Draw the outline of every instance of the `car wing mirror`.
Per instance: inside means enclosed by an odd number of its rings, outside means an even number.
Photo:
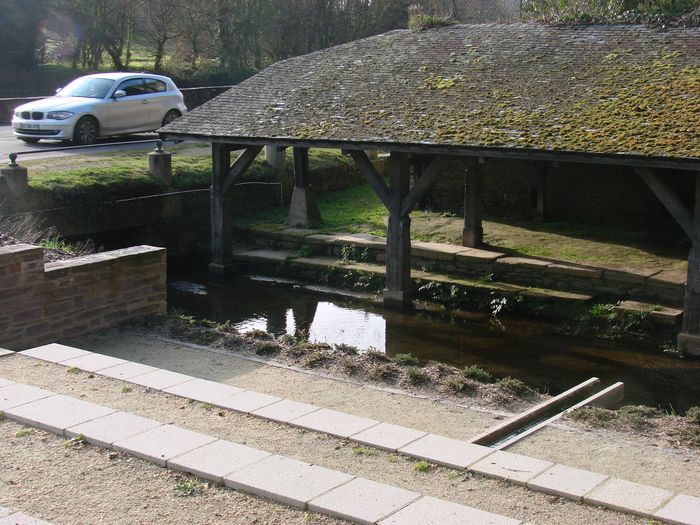
[[[57,88],[55,91],[56,94],[60,93],[62,89],[63,88]]]
[[[126,96],[126,92],[123,90],[116,90],[113,95],[113,98],[118,99],[122,98]]]

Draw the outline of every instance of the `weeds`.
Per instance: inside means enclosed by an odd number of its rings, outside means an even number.
[[[376,455],[376,451],[370,448],[359,446],[355,446],[351,449],[355,455],[364,456],[374,456]]]
[[[370,260],[369,250],[367,248],[363,249],[353,245],[346,245],[341,248],[340,255],[341,259],[340,260],[341,264],[348,264],[360,262],[366,262]]]
[[[79,372],[81,370],[77,367],[73,366],[66,368],[66,372],[71,374],[75,374]]]
[[[33,434],[34,433],[34,429],[30,428],[25,428],[21,429],[15,433],[15,437],[19,438],[28,436]]]
[[[700,406],[692,406],[686,411],[685,418],[690,422],[697,425],[700,425]]]
[[[329,356],[321,352],[313,352],[306,357],[300,364],[304,367],[311,368],[315,368],[320,366],[330,360]]]
[[[414,470],[418,472],[425,473],[429,471],[430,471],[431,467],[430,463],[426,461],[419,461],[414,464]]]
[[[375,381],[388,382],[392,381],[396,378],[398,374],[398,370],[391,364],[381,364],[376,366],[370,371],[369,375],[369,379]]]
[[[299,257],[307,257],[313,254],[313,249],[314,248],[309,245],[304,244],[299,247],[298,254]]]
[[[67,441],[64,445],[65,448],[75,448],[79,449],[88,443],[87,442],[82,434],[78,434]]]
[[[124,394],[132,392],[133,388],[129,386],[122,386],[120,390]]]
[[[533,394],[534,390],[518,379],[510,377],[505,377],[495,382],[498,388],[505,392],[521,397],[525,397]]]
[[[441,383],[442,387],[449,393],[455,395],[467,395],[472,393],[476,390],[476,386],[471,382],[462,377],[456,375],[452,375],[444,379]]]
[[[464,376],[470,379],[483,383],[491,383],[493,380],[493,376],[487,371],[481,368],[476,365],[471,365],[464,367],[463,372]]]
[[[175,492],[177,496],[182,497],[194,496],[202,493],[202,488],[199,483],[195,478],[185,478],[178,481],[175,487]]]
[[[280,347],[276,343],[272,342],[261,342],[256,345],[255,350],[255,354],[262,356],[268,356],[276,354],[280,352]]]
[[[419,367],[408,367],[406,370],[406,376],[410,384],[415,385],[419,385],[427,383],[431,380],[429,374]]]
[[[418,366],[420,363],[420,361],[410,353],[399,353],[394,356],[393,361],[398,364],[404,366]]]

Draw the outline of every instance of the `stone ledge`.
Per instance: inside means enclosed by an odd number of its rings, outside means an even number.
[[[553,274],[587,278],[588,279],[601,279],[603,274],[603,270],[599,268],[594,268],[560,264],[550,264],[547,269],[548,272]]]

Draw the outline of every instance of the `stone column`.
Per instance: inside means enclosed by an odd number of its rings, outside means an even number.
[[[16,162],[17,156],[16,152],[9,155],[10,159],[10,163],[7,167],[0,170],[12,195],[16,197],[23,197],[27,192],[29,188],[28,183],[28,173],[27,168],[21,167]]]
[[[171,153],[164,151],[162,147],[164,142],[159,139],[156,143],[156,149],[152,152],[148,153],[148,158],[149,170],[152,176],[167,186],[172,185],[172,172]]]
[[[320,213],[314,193],[310,185],[308,153],[308,148],[294,148],[294,186],[288,220],[289,227],[309,227],[322,222]]]
[[[412,305],[413,292],[410,271],[410,217],[408,212],[403,216],[401,211],[404,200],[409,191],[410,181],[408,154],[392,152],[389,167],[390,189],[389,215],[387,231],[386,274],[386,286],[383,296],[384,306],[395,307],[407,307]]]

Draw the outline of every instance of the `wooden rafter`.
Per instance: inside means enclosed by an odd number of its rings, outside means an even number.
[[[240,156],[235,160],[222,184],[222,193],[226,195],[238,178],[248,169],[262,149],[262,145],[248,146]]]
[[[694,226],[693,216],[676,194],[653,170],[645,168],[638,168],[636,171],[682,228],[690,239],[694,245],[697,241],[697,237]]]

